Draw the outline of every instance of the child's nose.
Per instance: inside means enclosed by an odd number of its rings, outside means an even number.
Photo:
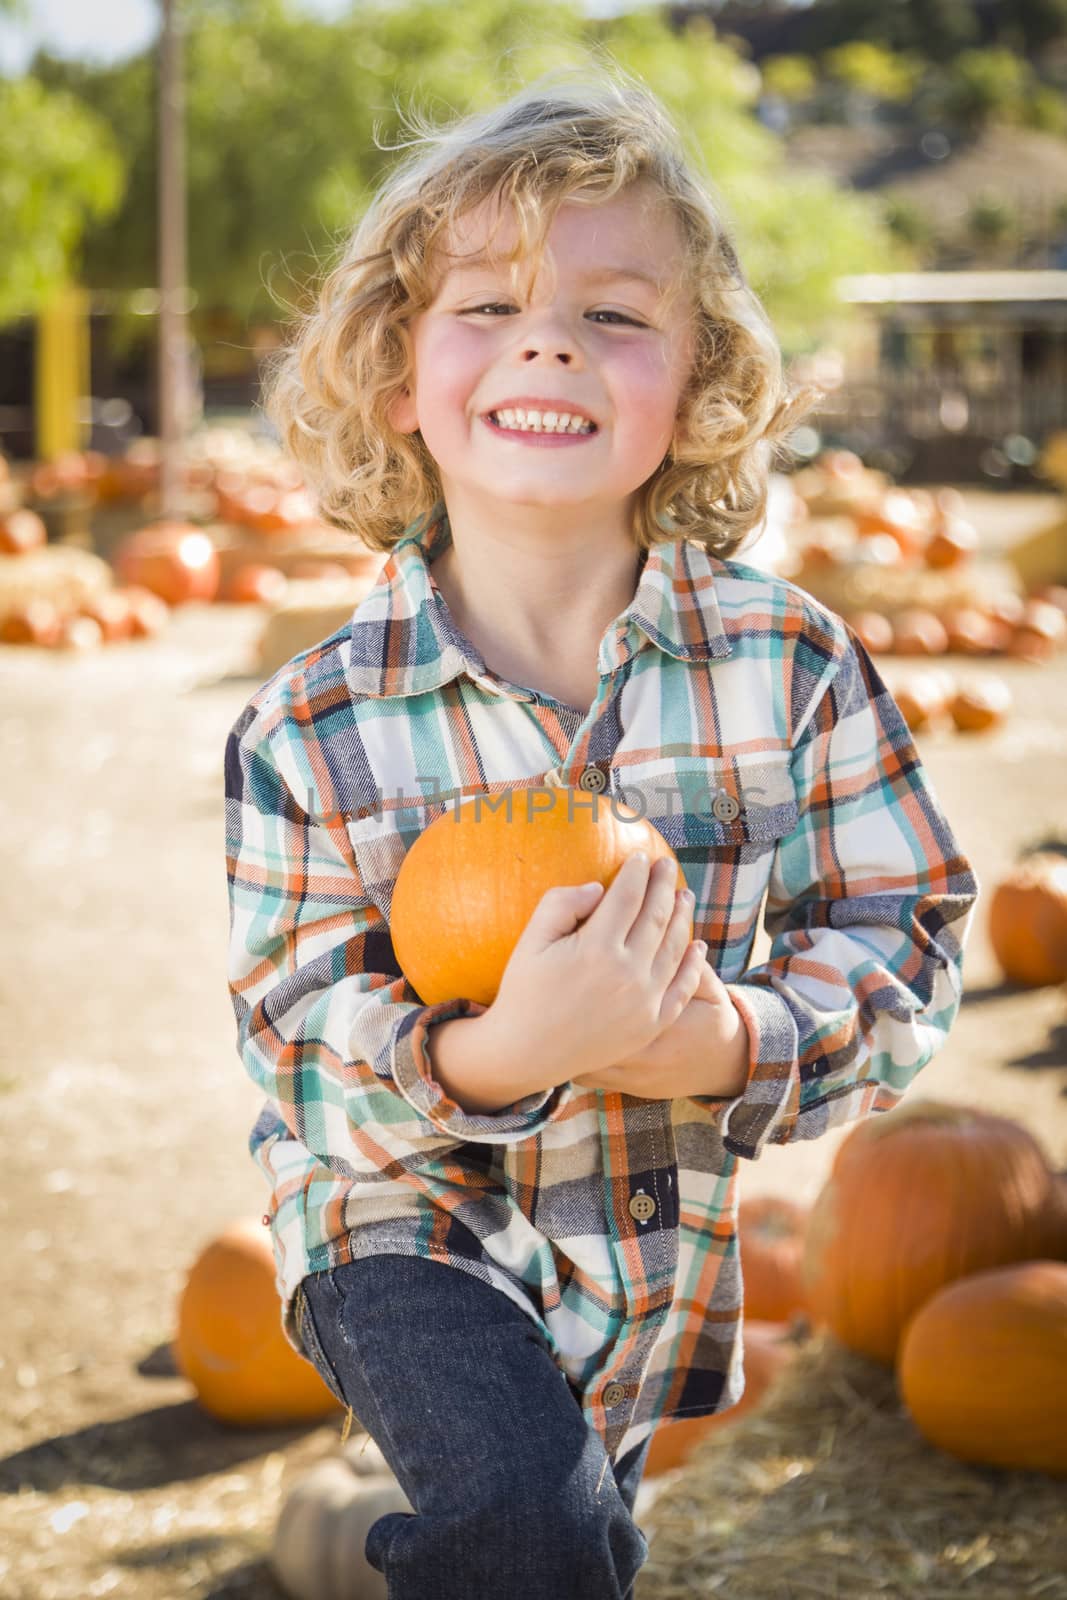
[[[570,328],[566,317],[546,312],[524,330],[518,358],[527,364],[539,361],[549,364],[558,364],[568,367],[582,365],[582,353],[580,344]]]
[[[574,353],[568,349],[558,349],[554,351],[548,346],[530,346],[523,350],[521,357],[522,361],[529,362],[540,360],[543,356],[550,360],[554,357],[561,365],[568,366],[574,363]]]

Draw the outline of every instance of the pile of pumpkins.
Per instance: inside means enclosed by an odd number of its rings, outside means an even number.
[[[208,428],[192,435],[184,446],[183,519],[160,516],[161,451],[158,439],[136,439],[121,457],[109,457],[93,451],[71,452],[51,462],[34,464],[23,476],[17,493],[25,501],[15,533],[43,543],[43,513],[72,500],[118,519],[119,539],[110,558],[120,587],[146,590],[168,607],[215,602],[275,606],[296,592],[295,585],[321,585],[354,604],[373,583],[385,558],[322,520],[296,466],[274,445],[240,429]],[[17,642],[51,643],[47,627],[39,621],[19,629]],[[116,635],[117,621],[111,618],[104,626],[104,641]]]
[[[1003,677],[993,673],[972,674],[960,679],[944,668],[933,667],[928,670],[909,673],[901,677],[887,676],[887,686],[909,729],[913,732],[952,728],[961,733],[984,733],[1000,728],[1013,708],[1013,695]]]
[[[703,1439],[753,1410],[793,1358],[808,1326],[827,1329],[847,1348],[896,1369],[900,1394],[918,1429],[929,1442],[965,1462],[1067,1475],[1067,1175],[1053,1172],[1033,1136],[1011,1119],[966,1106],[919,1099],[857,1124],[839,1146],[828,1180],[811,1209],[784,1197],[753,1197],[740,1204],[738,1241],[744,1289],[744,1394],[738,1405],[712,1416],[663,1421],[652,1440],[644,1475],[652,1478],[681,1465]],[[339,1406],[312,1366],[294,1352],[282,1334],[270,1238],[258,1219],[241,1219],[210,1243],[193,1264],[181,1296],[174,1347],[177,1363],[206,1412],[231,1425],[258,1426],[320,1421]]]
[[[647,1475],[679,1465],[708,1433],[733,1421],[758,1400],[796,1347],[784,1323],[791,1317],[829,1331],[844,1347],[896,1370],[899,1393],[915,1425],[929,1443],[966,1462],[1067,1476],[1067,1177],[1052,1171],[1032,1135],[1011,1119],[971,1107],[918,1099],[854,1126],[837,1151],[828,1181],[810,1210],[783,1198],[757,1198],[741,1204],[739,1238],[745,1309],[745,1397],[739,1406],[710,1418],[661,1424],[651,1446]]]
[[[48,544],[45,524],[38,514],[22,504],[5,462],[0,456],[0,644],[32,645],[69,650],[86,650],[102,644],[156,637],[167,624],[168,608],[151,589],[132,580],[116,585],[111,567],[98,556],[80,548]]]
[[[892,485],[883,473],[870,470],[852,451],[827,451],[789,479],[794,494],[789,515],[790,554],[785,574],[842,613],[870,653],[936,657],[950,652],[971,657],[1007,655],[1031,661],[1046,661],[1067,643],[1067,590],[1060,584],[1045,585],[1027,597],[1006,586],[988,594],[968,576],[979,546],[977,531],[966,517],[964,499],[956,489],[906,489]]]

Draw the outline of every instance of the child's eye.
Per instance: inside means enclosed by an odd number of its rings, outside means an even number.
[[[464,308],[461,314],[477,314],[486,313],[495,315],[500,313],[507,314],[514,312],[516,307],[502,302],[490,302],[479,305]]]
[[[591,320],[603,318],[612,319],[607,325],[622,324],[637,327],[643,327],[648,326],[639,320],[613,310],[596,310],[587,314]]]

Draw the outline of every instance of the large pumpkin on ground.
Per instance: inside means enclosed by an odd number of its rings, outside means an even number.
[[[239,1220],[208,1245],[194,1263],[180,1299],[175,1354],[179,1369],[195,1387],[200,1405],[219,1420],[239,1424],[282,1424],[318,1419],[339,1407],[312,1365],[291,1347],[282,1331],[272,1249],[267,1231],[257,1219]]]
[[[510,955],[543,894],[552,887],[598,881],[608,887],[625,858],[643,848],[651,860],[676,857],[654,826],[622,802],[572,789],[533,788],[469,797],[434,820],[409,849],[395,881],[390,914],[393,948],[403,974],[426,1005],[463,997],[488,1006],[494,999]],[[679,866],[677,888],[686,884]]]
[[[1022,859],[996,886],[989,908],[989,931],[994,953],[1008,979],[1025,986],[1038,986],[1060,982],[1067,977],[1067,855],[1042,850]]]
[[[756,1407],[771,1383],[795,1356],[798,1347],[781,1324],[751,1320],[746,1317],[743,1328],[745,1389],[741,1399],[734,1405],[723,1411],[693,1418],[666,1419],[657,1426],[642,1474],[648,1478],[673,1469],[686,1460],[706,1436],[738,1420]]]
[[[899,1354],[898,1379],[902,1396],[917,1426],[930,1443],[967,1462],[1067,1476],[1067,1264],[1053,1261],[1033,1261],[976,1274],[951,1284],[927,1301],[908,1325]]]
[[[805,1288],[812,1321],[826,1325],[849,1348],[887,1364],[893,1364],[904,1327],[917,1310],[946,1283],[992,1267],[1062,1253],[1063,1217],[1057,1181],[1035,1139],[1015,1121],[973,1108],[920,1100],[860,1123],[838,1149],[828,1181],[815,1203],[809,1220],[805,1254]]]

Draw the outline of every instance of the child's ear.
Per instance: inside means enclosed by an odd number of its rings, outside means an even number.
[[[396,393],[388,405],[386,413],[390,425],[399,432],[408,433],[416,431],[419,425],[415,400],[410,388],[406,386]]]

